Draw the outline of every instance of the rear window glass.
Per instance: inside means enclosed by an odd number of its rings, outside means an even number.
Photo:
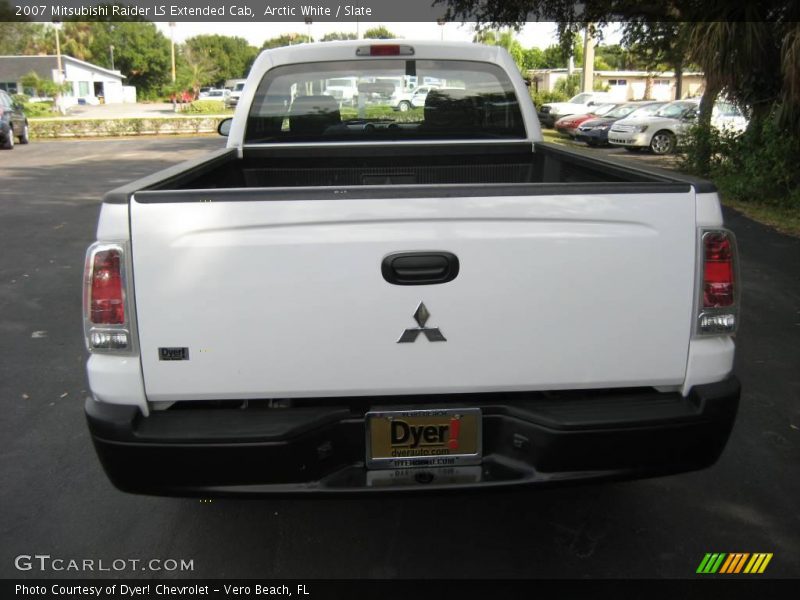
[[[323,62],[281,66],[267,72],[258,87],[247,121],[245,141],[249,143],[406,140],[425,139],[518,139],[526,136],[519,105],[512,84],[503,69],[493,64],[469,61],[439,60],[367,59],[363,60]],[[438,85],[427,85],[427,94],[413,94],[420,83],[436,81]],[[352,93],[346,92],[345,87],[352,87]]]

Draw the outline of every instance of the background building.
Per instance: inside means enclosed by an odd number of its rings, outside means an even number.
[[[663,101],[676,100],[676,81],[675,74],[670,71],[659,73],[644,71],[594,71],[594,85],[602,84],[616,100],[623,101],[649,99]],[[540,92],[553,92],[557,82],[567,77],[568,71],[565,67],[557,69],[537,69],[527,71],[528,75],[533,82],[534,89]],[[683,72],[682,98],[698,96],[702,93],[704,86],[703,72]],[[581,73],[581,69],[575,69],[574,73]],[[648,94],[648,78],[650,90]]]
[[[64,81],[70,85],[70,89],[63,96],[63,101],[66,106],[79,103],[96,104],[103,102],[109,104],[136,102],[136,87],[123,85],[124,76],[118,71],[114,71],[62,54],[61,59],[64,72]],[[21,78],[34,71],[41,79],[58,80],[58,60],[56,56],[41,55],[39,56],[0,56],[0,88],[12,94],[19,93],[34,95],[34,90],[23,89]]]

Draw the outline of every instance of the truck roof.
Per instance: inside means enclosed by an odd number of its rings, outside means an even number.
[[[467,42],[451,42],[424,40],[389,39],[379,40],[354,40],[325,42],[293,45],[267,50],[261,53],[253,68],[253,72],[266,67],[261,63],[266,60],[270,67],[287,64],[327,61],[352,60],[356,58],[356,48],[367,47],[374,45],[397,45],[413,47],[413,59],[464,60],[503,63],[501,57],[508,54],[502,47],[484,45]],[[399,56],[366,56],[367,59],[397,59]]]

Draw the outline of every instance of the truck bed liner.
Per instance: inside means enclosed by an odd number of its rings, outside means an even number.
[[[444,189],[423,191],[420,186],[456,186],[458,195],[472,195],[457,186],[469,185],[482,195],[495,195],[490,186],[523,186],[517,193],[527,195],[611,191],[626,193],[687,190],[690,184],[699,192],[715,191],[708,183],[688,176],[658,169],[633,166],[611,159],[599,159],[592,155],[552,144],[503,143],[438,146],[433,154],[427,147],[423,156],[420,146],[393,144],[382,146],[335,148],[320,146],[302,149],[273,147],[245,148],[241,159],[235,149],[225,149],[203,159],[180,164],[112,191],[104,198],[107,203],[127,203],[133,193],[143,191],[235,190],[239,191],[304,189],[304,198],[309,199],[308,188],[318,188],[317,197],[326,198],[331,190],[342,188],[369,188],[372,195],[379,186],[391,187],[393,193],[402,195],[403,186],[407,186],[417,195],[450,195]],[[194,195],[169,195],[171,201],[193,201]],[[137,195],[139,201],[158,201],[158,194],[148,199]],[[246,199],[238,195],[213,200]],[[502,194],[513,191],[504,187]]]

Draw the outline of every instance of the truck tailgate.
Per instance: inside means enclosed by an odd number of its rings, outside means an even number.
[[[695,262],[695,198],[689,185],[673,185],[669,191],[608,193],[501,196],[452,195],[361,199],[274,199],[270,191],[138,192],[130,204],[135,302],[147,399],[159,401],[569,389],[647,385],[678,385],[684,380],[693,309]],[[435,285],[392,285],[382,277],[381,262],[389,254],[406,251],[446,251],[457,255],[461,269],[455,280]],[[435,342],[420,334],[413,343],[397,343],[406,329],[419,327],[413,315],[422,301],[430,314],[424,326],[438,329],[446,341]]]

